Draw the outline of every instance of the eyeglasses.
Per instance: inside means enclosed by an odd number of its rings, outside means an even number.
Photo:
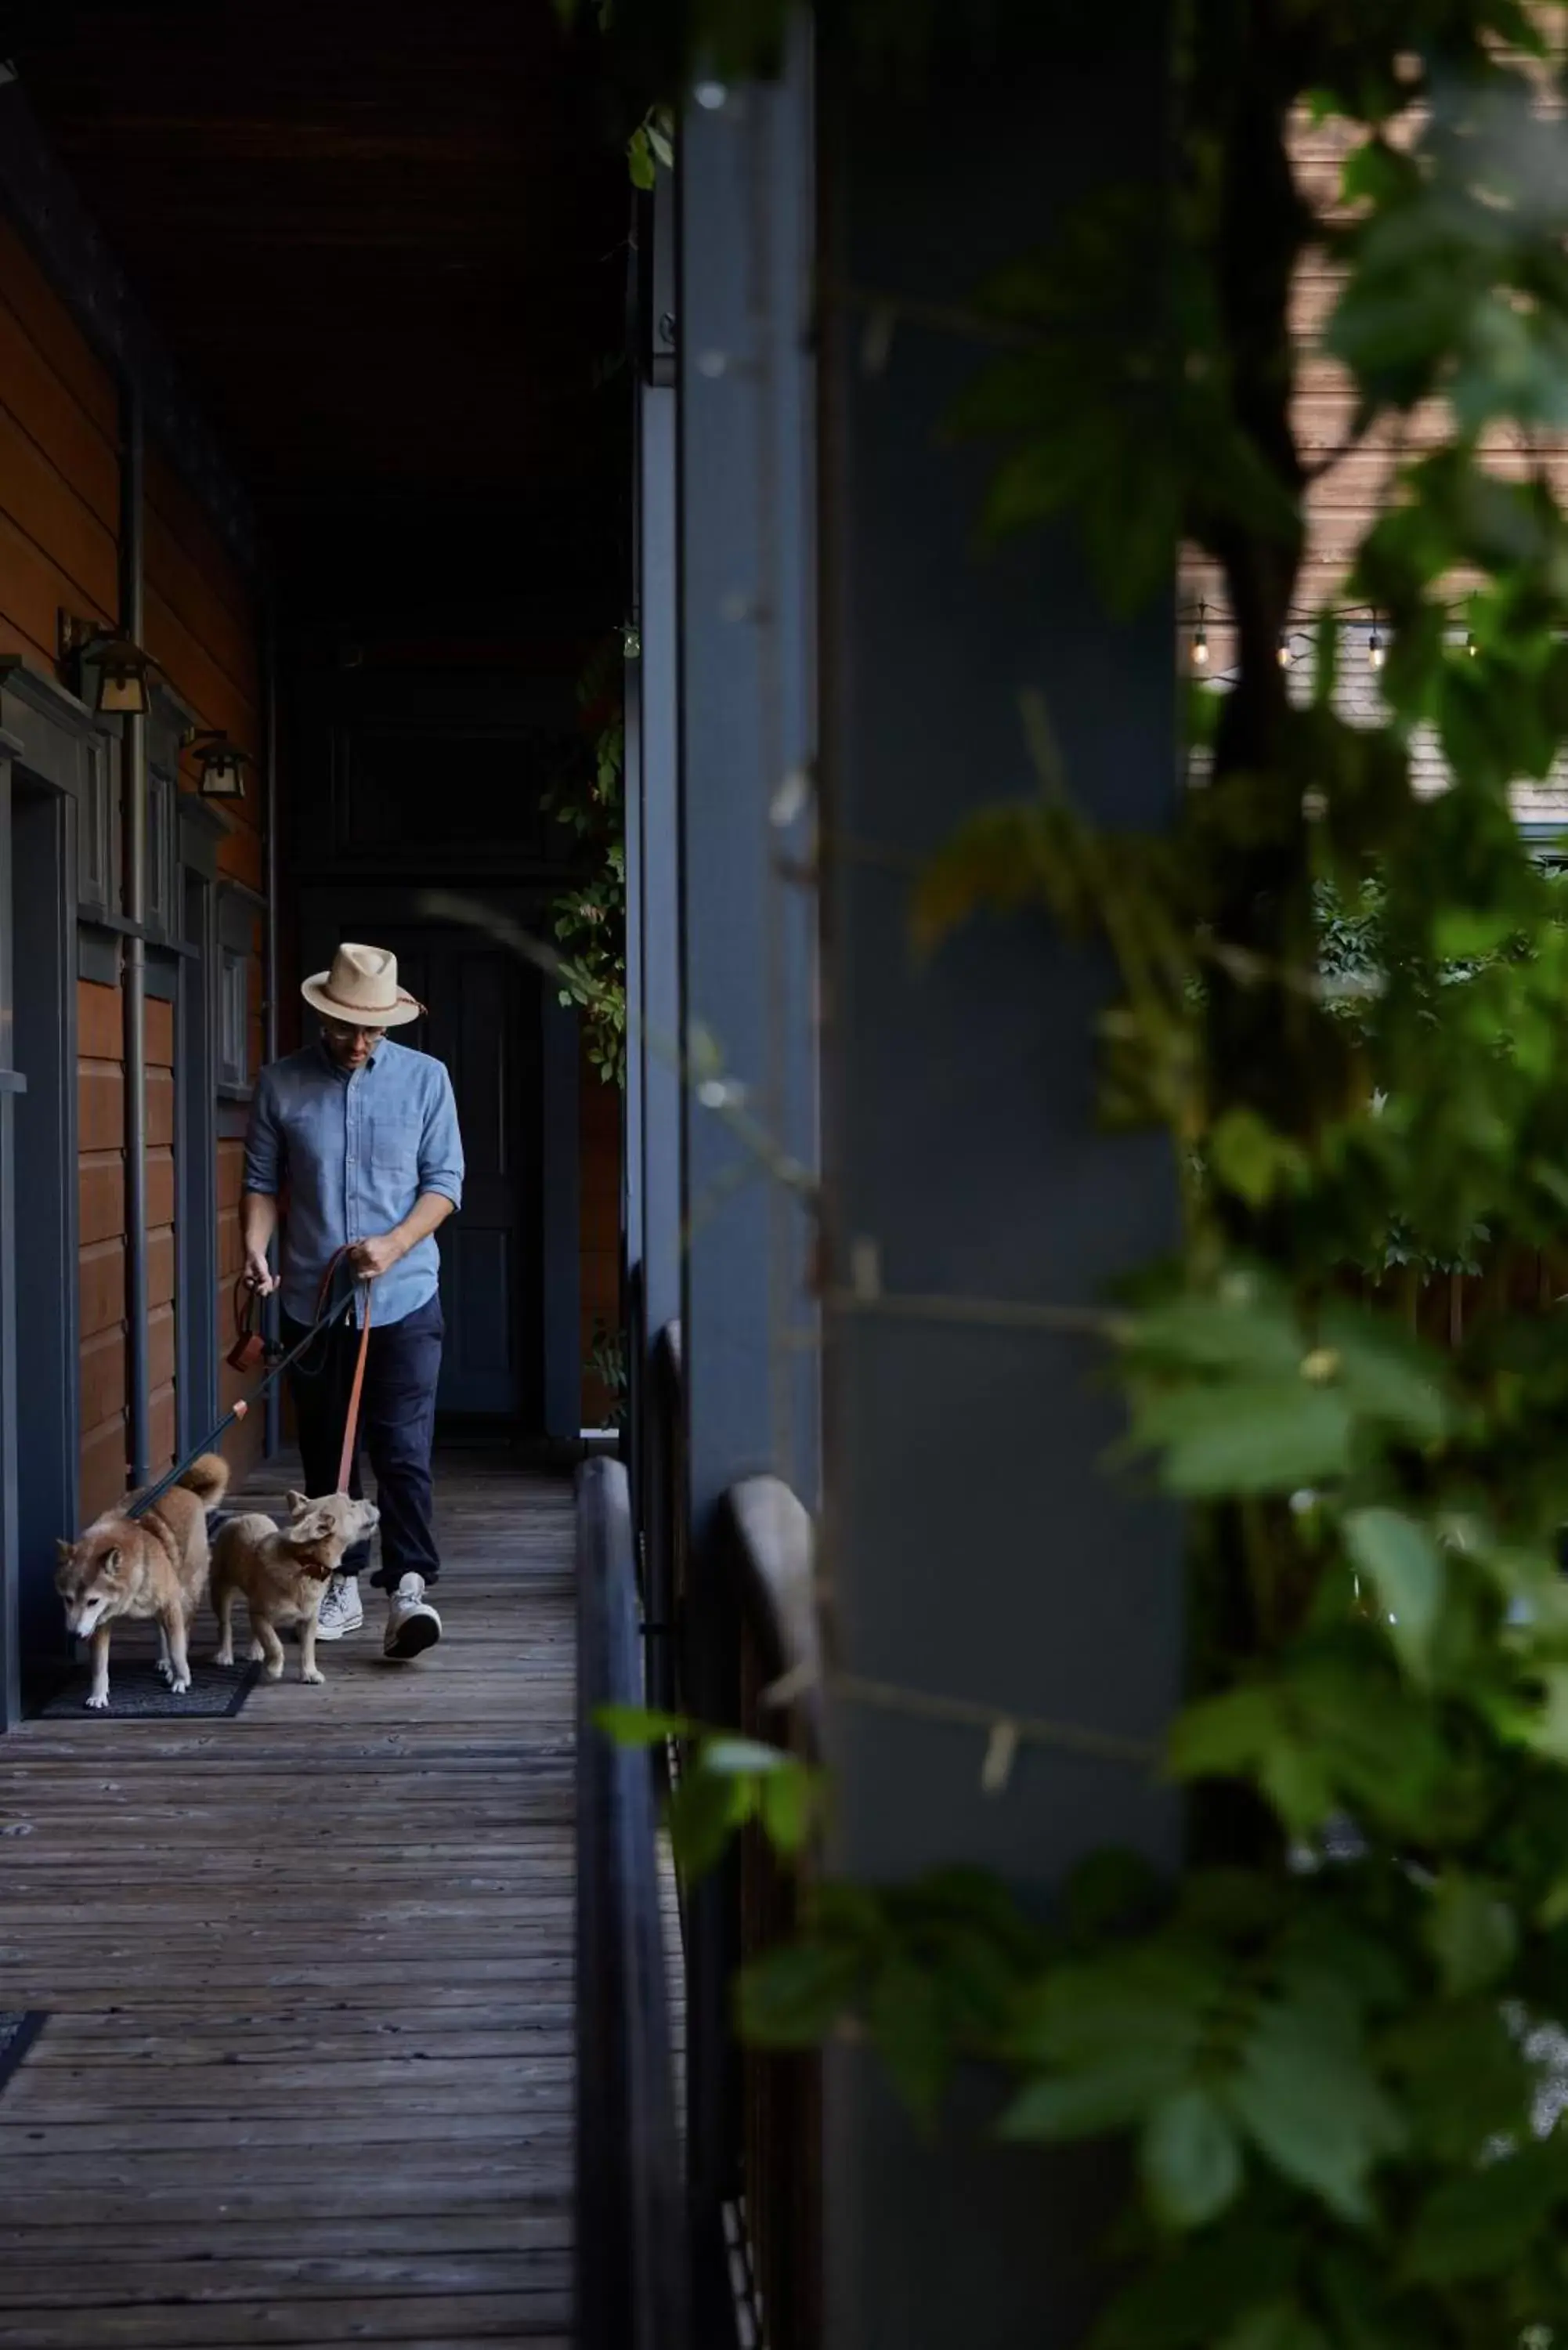
[[[354,1027],[330,1020],[323,1020],[323,1026],[326,1033],[335,1041],[348,1044],[363,1039],[373,1047],[381,1041],[384,1032],[380,1027]]]

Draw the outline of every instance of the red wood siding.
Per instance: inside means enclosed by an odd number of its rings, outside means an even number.
[[[119,404],[113,381],[13,229],[0,222],[0,649],[55,675],[58,610],[111,622],[118,608]],[[119,987],[80,982],[78,990],[81,1511],[90,1515],[123,1491],[127,1459],[123,1016]],[[148,451],[146,643],[201,726],[223,729],[254,756],[258,746],[258,620],[250,589],[163,453]],[[173,1458],[178,1311],[219,1312],[219,1268],[213,1267],[193,1300],[175,1299],[174,1023],[171,1006],[153,999],[147,1009],[147,1155],[150,1413],[153,1464]],[[259,888],[264,864],[254,801],[239,808],[220,855],[223,873]],[[260,1430],[237,1431],[232,1457],[242,1470],[260,1445]],[[260,1061],[262,1007],[259,962],[253,976],[253,1050]]]

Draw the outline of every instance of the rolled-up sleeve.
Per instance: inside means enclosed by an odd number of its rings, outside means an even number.
[[[251,1101],[244,1151],[244,1190],[254,1193],[276,1197],[282,1189],[283,1161],[283,1137],[270,1071],[264,1070],[258,1078]]]
[[[423,1123],[419,1155],[419,1187],[421,1194],[433,1193],[450,1199],[455,1210],[462,1205],[464,1162],[454,1095],[448,1072],[442,1066]]]

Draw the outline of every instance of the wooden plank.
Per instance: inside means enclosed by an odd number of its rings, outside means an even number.
[[[556,2324],[564,2321],[570,2285],[570,2260],[564,2252],[499,2250],[410,2256],[405,2245],[401,2257],[388,2251],[376,2258],[299,2253],[216,2263],[199,2251],[159,2262],[123,2262],[112,2255],[96,2252],[85,2274],[73,2275],[54,2260],[6,2262],[4,2287],[7,2310],[78,2310],[171,2303],[203,2305],[254,2299],[271,2302],[359,2300],[372,2294],[448,2295],[509,2293],[548,2297]]]
[[[399,2257],[408,2251],[407,2218],[373,2211],[296,2216],[282,2223],[251,2218],[244,2227],[245,2253],[250,2259],[368,2257],[382,2251]],[[570,2217],[566,2212],[479,2209],[446,2215],[421,2226],[421,2243],[440,2255],[471,2252],[547,2252],[569,2251],[574,2238]],[[112,2258],[118,2266],[157,2265],[171,2257],[161,2230],[104,2223],[89,2229],[67,2220],[50,2225],[0,2217],[0,2258],[67,2260],[78,2256]]]
[[[13,309],[0,297],[0,380],[8,413],[113,537],[119,527],[119,467],[115,444],[67,391]]]
[[[174,609],[150,581],[146,599],[145,646],[194,712],[201,725],[226,731],[239,746],[254,754],[258,742],[258,723],[254,679],[249,686],[226,672],[184,616]]]
[[[78,979],[77,994],[78,1014],[78,1050],[85,1058],[119,1062],[123,1050],[123,1011],[120,989]]]
[[[126,1302],[126,1278],[123,1240],[118,1235],[96,1242],[80,1251],[78,1263],[79,1333],[85,1340],[123,1322]]]
[[[79,1202],[79,1238],[82,1245],[124,1233],[124,1194],[122,1154],[117,1150],[83,1154],[78,1168]]]
[[[223,2350],[252,2344],[404,2343],[450,2350],[496,2339],[568,2344],[574,2130],[571,1512],[563,1488],[490,1471],[440,1482],[444,1644],[412,1673],[386,1669],[372,1633],[324,1652],[326,1688],[264,1687],[234,1721],[27,1723],[8,1743],[0,1792],[0,2005],[44,2005],[50,2022],[0,2101],[0,2344],[7,2350]],[[122,1668],[151,1653],[145,1630],[116,1643]],[[279,1462],[256,1499],[279,1498],[292,1471]],[[213,1637],[204,1611],[197,1652]]]
[[[31,345],[75,401],[113,447],[118,445],[118,402],[112,377],[93,351],[16,232],[7,221],[0,220],[0,298],[20,325]]]
[[[116,532],[85,501],[73,479],[61,472],[37,442],[23,430],[7,407],[0,403],[0,506],[26,537],[58,566],[76,591],[76,598],[101,609],[112,608],[118,598]]]
[[[112,622],[114,597],[94,598],[62,567],[47,548],[40,547],[4,508],[0,505],[0,605],[8,619],[53,660],[57,635],[57,612],[63,607],[107,626]]]
[[[135,2307],[5,2314],[0,2332],[5,2350],[81,2350],[84,2344],[146,2345],[146,2350],[225,2349],[229,2345],[283,2344],[308,2347],[333,2342],[447,2344],[497,2339],[560,2341],[569,2317],[568,2298],[563,2293],[476,2293],[461,2296],[408,2295],[390,2300],[363,2298],[352,2303],[244,2302],[232,2306],[166,2303],[142,2310]]]
[[[256,624],[253,612],[233,610],[215,589],[213,575],[188,552],[155,506],[150,503],[147,515],[146,552],[149,586],[194,638],[205,646],[217,667],[232,679],[253,708],[257,702],[257,660]]]

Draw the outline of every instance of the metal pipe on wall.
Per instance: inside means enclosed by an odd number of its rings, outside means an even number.
[[[265,614],[263,660],[263,776],[264,884],[266,899],[264,928],[264,1010],[265,1059],[269,1063],[277,1058],[279,1048],[278,1003],[279,962],[276,620],[275,603],[269,592]],[[281,1440],[282,1393],[280,1382],[268,1389],[265,1411],[265,1453],[270,1458],[279,1451]],[[267,1306],[267,1335],[275,1340],[278,1330],[278,1303],[275,1293]]]
[[[123,770],[124,908],[128,924],[122,985],[124,1054],[125,1242],[129,1483],[140,1486],[150,1475],[151,1426],[148,1325],[146,1011],[146,951],[145,937],[148,789],[147,721],[140,715],[122,719]],[[144,421],[140,395],[129,386],[121,393],[121,449],[119,571],[120,633],[140,645],[144,625]]]

